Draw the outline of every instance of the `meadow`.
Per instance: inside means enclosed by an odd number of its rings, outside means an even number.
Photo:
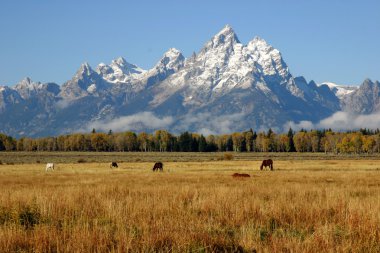
[[[223,154],[163,153],[0,153],[0,246],[1,252],[380,252],[380,160],[376,157],[339,157],[320,154],[264,154],[274,158],[275,171],[260,171],[259,167],[263,154],[233,154],[233,160],[223,160]],[[164,162],[164,172],[152,172],[153,161],[160,159]],[[45,172],[44,163],[53,160],[56,164],[56,171]],[[236,172],[250,174],[251,178],[237,179],[230,176]],[[110,169],[108,163],[111,159],[119,161],[119,169]]]

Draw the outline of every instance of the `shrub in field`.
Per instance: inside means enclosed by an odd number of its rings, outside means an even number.
[[[223,160],[233,160],[234,158],[233,154],[229,153],[227,153],[223,155]]]
[[[8,222],[12,220],[12,210],[8,209],[9,208],[1,207],[0,205],[0,225],[3,225]]]
[[[35,225],[39,224],[41,220],[41,216],[40,212],[37,207],[26,205],[21,208],[18,215],[19,224],[25,227],[25,229],[33,228]]]
[[[86,163],[87,161],[85,159],[81,158],[77,160],[77,163]]]

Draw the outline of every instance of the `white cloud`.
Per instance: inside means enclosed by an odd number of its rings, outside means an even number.
[[[380,113],[376,113],[365,115],[358,115],[345,112],[338,112],[327,118],[320,121],[319,126],[321,128],[330,128],[338,130],[344,130],[364,128],[368,128],[373,129],[380,128]]]
[[[56,102],[55,106],[56,104],[57,109],[64,109],[69,106],[70,106],[71,102],[71,101],[65,99],[61,99],[63,100],[58,100],[60,101]]]
[[[161,117],[157,117],[151,112],[143,112],[132,115],[109,120],[100,120],[90,123],[83,131],[89,131],[94,128],[97,130],[107,131],[111,129],[115,132],[125,131],[129,130],[136,131],[162,129],[170,129],[175,123],[175,129],[173,133],[187,131],[192,128],[196,132],[204,135],[232,133],[239,128],[239,124],[244,122],[245,118],[245,113],[237,113],[229,115],[216,116],[208,112],[193,114],[187,114],[181,119],[177,121],[171,116]],[[313,123],[310,121],[304,121],[296,122],[290,121],[283,125],[283,131],[287,131],[290,127],[294,130],[307,129],[305,130],[316,129],[323,129],[330,128],[337,131],[342,130],[353,130],[361,128],[368,128],[373,129],[380,128],[380,113],[376,113],[368,115],[357,115],[350,113],[339,111],[317,123]],[[277,129],[272,130],[277,131]]]
[[[157,117],[151,112],[143,112],[132,115],[125,116],[110,120],[101,120],[92,122],[86,127],[86,131],[93,129],[107,131],[111,129],[115,132],[118,132],[130,130],[138,131],[139,130],[150,129],[154,130],[155,129],[165,129],[169,127],[173,122],[173,117],[169,116],[161,118]]]
[[[310,121],[301,121],[298,123],[296,123],[292,121],[289,121],[283,126],[283,130],[286,131],[290,128],[291,128],[296,131],[303,129],[307,130],[314,129],[315,127],[315,125]]]
[[[214,135],[216,134],[216,132],[207,128],[202,128],[200,129],[196,132],[205,136]]]
[[[200,133],[204,135],[217,134],[231,133],[238,128],[237,125],[244,120],[245,114],[243,113],[237,113],[229,115],[216,116],[208,112],[204,112],[206,113],[187,114],[185,118],[181,120],[176,128],[180,131],[186,131],[189,129],[195,129],[195,132]]]
[[[290,127],[295,130],[300,130],[301,128],[309,130],[312,129],[325,129],[330,128],[337,131],[342,130],[353,130],[361,128],[366,128],[373,129],[380,128],[380,113],[376,113],[365,115],[352,114],[347,112],[339,111],[315,124],[310,121],[301,121],[297,123],[290,121],[285,124],[283,129],[286,130]]]

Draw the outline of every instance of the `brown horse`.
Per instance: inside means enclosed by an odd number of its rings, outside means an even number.
[[[270,159],[266,160],[263,160],[263,161],[260,167],[260,170],[263,170],[263,167],[268,167],[269,165],[270,170],[273,170],[274,169],[273,165],[273,161]]]
[[[157,162],[154,164],[153,171],[154,171],[158,170],[163,171],[163,163],[161,162]]]
[[[110,166],[111,169],[115,167],[116,168],[118,168],[118,166],[117,162],[112,162],[111,161]]]
[[[249,174],[241,173],[234,173],[232,176],[232,177],[237,178],[246,177],[250,177],[250,175]]]

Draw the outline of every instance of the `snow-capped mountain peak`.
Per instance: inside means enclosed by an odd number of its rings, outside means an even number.
[[[93,72],[94,74],[94,70],[91,67],[87,62],[82,63],[81,65],[77,71],[75,75],[75,77],[80,78],[82,78],[84,76],[90,76]]]
[[[140,114],[134,119],[141,119],[141,112],[152,112],[157,119],[173,119],[162,125],[139,123],[135,125],[139,128],[127,130],[150,131],[158,127],[177,132],[186,131],[203,131],[221,133],[240,131],[251,128],[257,129],[274,128],[280,129],[290,121],[298,122],[303,121],[317,122],[342,109],[350,111],[367,113],[380,111],[380,82],[365,81],[359,90],[355,91],[346,87],[330,83],[318,86],[312,80],[308,83],[304,77],[296,78],[292,76],[280,52],[261,37],[255,37],[246,44],[240,42],[231,26],[227,25],[212,37],[199,52],[186,59],[178,49],[170,48],[151,69],[145,70],[120,57],[113,60],[108,64],[100,63],[94,71],[88,63],[83,63],[72,78],[60,86],[53,83],[39,84],[27,77],[14,87],[0,87],[0,129],[16,137],[26,133],[31,136],[54,135],[89,129],[93,123],[107,124],[107,131],[114,126],[123,131],[124,126],[116,126],[112,123],[116,119]],[[342,92],[346,94],[343,99],[338,99]]]
[[[70,100],[86,96],[90,93],[87,90],[90,85],[95,84],[99,86],[99,90],[104,89],[107,85],[97,72],[94,71],[86,61],[80,67],[72,79],[64,83],[61,87],[61,91],[60,93],[63,98]]]
[[[147,71],[137,66],[126,61],[123,57],[119,57],[119,58],[112,60],[111,64],[107,65],[103,63],[99,64],[97,68],[97,72],[106,80],[112,83],[129,83],[132,79],[137,79],[139,75],[143,74]]]
[[[240,42],[237,36],[231,26],[227,25],[223,28],[223,29],[214,36],[213,36],[209,42],[208,41],[204,47],[204,50],[209,50],[214,48],[223,47],[231,47],[235,44]]]
[[[333,91],[338,98],[341,99],[350,94],[358,89],[358,86],[342,85],[331,82],[323,82],[317,85],[320,86],[325,85],[329,87],[331,91]]]
[[[110,66],[114,71],[115,74],[118,75],[125,75],[140,74],[146,71],[137,66],[126,61],[123,57],[116,58],[118,59],[113,60]]]
[[[377,81],[371,81],[370,79],[366,79],[360,86],[354,88],[357,88],[348,94],[342,97],[341,101],[342,107],[345,111],[353,112],[359,114],[380,113],[380,83]]]
[[[259,64],[264,74],[268,76],[276,75],[280,75],[283,79],[287,79],[289,75],[289,71],[287,65],[283,60],[281,54],[278,50],[274,48],[262,38],[256,36],[255,38],[248,43],[247,47],[254,60]]]
[[[267,41],[262,38],[258,36],[255,36],[252,40],[248,42],[247,47],[252,51],[258,51],[262,53],[267,53],[272,50],[274,50],[274,49]]]
[[[185,59],[181,52],[174,48],[170,48],[162,57],[154,67],[142,75],[141,75],[139,80],[136,84],[134,88],[138,90],[142,89],[145,87],[149,87],[153,85],[166,79],[174,73],[178,72],[183,67],[185,63]]]
[[[17,84],[15,85],[14,89],[19,92],[20,96],[25,99],[26,98],[28,98],[37,91],[37,90],[42,88],[42,85],[39,81],[38,83],[34,82],[28,77],[26,77]]]
[[[335,83],[331,82],[323,82],[317,85],[319,85],[319,86],[323,85],[327,85],[330,89],[333,89],[337,87],[341,87],[343,85],[339,85]]]
[[[42,84],[41,82],[34,82],[28,77],[26,77],[13,87],[13,90],[17,92],[21,97],[23,99],[28,99],[32,97],[44,97],[48,94],[51,94],[48,96],[53,96],[59,93],[59,87],[57,84],[53,83],[46,83]]]
[[[157,64],[156,63],[155,69],[162,71],[164,70],[168,70],[170,69],[175,71],[179,70],[179,68],[183,67],[185,59],[184,57],[180,51],[174,48],[170,48],[163,56]]]
[[[112,60],[112,64],[115,64],[119,66],[125,66],[129,64],[123,57],[119,57],[116,59]]]
[[[257,89],[266,94],[274,101],[279,101],[277,96],[284,92],[303,98],[303,92],[296,86],[280,53],[261,38],[257,37],[246,46],[239,42],[235,33],[230,26],[226,26],[208,41],[198,54],[193,54],[193,56],[186,61],[184,68],[174,74],[167,80],[161,83],[155,98],[151,104],[157,106],[163,103],[175,93],[180,92],[183,99],[183,105],[203,105],[208,103],[213,100],[226,95],[235,90]]]
[[[37,87],[40,83],[39,82],[37,83],[33,82],[29,77],[27,77],[23,79],[17,84],[16,84],[15,88],[16,90],[23,89],[33,90],[37,88]]]
[[[164,57],[171,58],[176,58],[180,56],[181,55],[183,54],[177,49],[175,48],[170,48],[166,53],[165,51]]]
[[[215,38],[219,38],[223,36],[225,37],[230,36],[236,37],[236,35],[232,27],[228,24],[224,26],[223,29],[218,32],[214,37]]]

